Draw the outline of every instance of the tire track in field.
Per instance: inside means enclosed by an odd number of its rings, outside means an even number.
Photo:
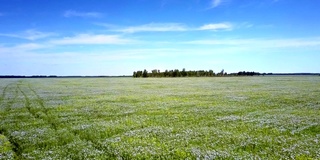
[[[55,130],[57,130],[57,124],[53,121],[56,119],[50,117],[48,114],[48,112],[49,110],[45,107],[43,99],[39,96],[35,90],[31,88],[30,84],[28,84],[28,88],[26,88],[32,92],[29,92],[36,96],[35,102],[36,101],[40,106],[40,110],[39,111],[44,113],[45,114],[45,118],[40,117],[32,108],[31,105],[30,96],[27,95],[26,92],[23,91],[20,86],[18,86],[20,91],[23,95],[25,100],[25,107],[27,108],[28,112],[32,114],[35,118],[44,120],[46,122]]]
[[[2,94],[0,98],[0,103],[2,103],[2,102],[5,97],[7,91],[7,87],[8,88],[10,84],[9,84],[5,86],[2,92]]]
[[[47,117],[48,115],[48,108],[45,107],[43,99],[42,99],[36,91],[32,88],[30,84],[28,84],[28,89],[37,97],[36,100],[43,110],[43,111],[46,115]],[[71,128],[67,129],[76,137],[78,137],[82,140],[86,141],[91,142],[92,146],[96,149],[101,150],[101,145],[96,143],[97,142],[95,142],[88,138],[86,138],[82,136],[78,132],[71,129]],[[52,125],[54,125],[54,127],[58,127],[56,125],[56,123],[52,122],[48,122]],[[50,119],[47,121],[54,120],[54,118],[53,118],[51,119]]]
[[[19,92],[18,88],[18,84],[15,85],[14,89],[14,97],[12,98],[8,97],[8,102],[4,103],[2,103],[5,98],[6,98],[6,94],[8,91],[9,87],[14,85],[14,84],[10,83],[12,84],[8,84],[4,89],[2,93],[0,104],[5,107],[5,114],[9,112],[12,109],[12,105],[18,101],[15,100],[17,100]],[[1,126],[0,129],[0,134],[4,135],[5,136],[12,147],[11,148],[14,154],[14,158],[17,159],[21,159],[22,157],[22,152],[21,147],[19,144],[17,140],[8,133],[7,129]],[[2,117],[5,118],[5,116]],[[12,90],[13,92],[13,89]]]
[[[13,151],[15,155],[15,159],[22,159],[22,150],[23,150],[18,142],[19,141],[14,138],[15,137],[10,136],[6,136],[8,140],[12,146],[12,151]]]
[[[3,105],[3,103],[2,103],[6,96],[8,91],[9,86],[13,84],[11,83],[7,85],[6,85],[3,90],[0,98],[0,103],[2,107]],[[15,93],[15,95],[13,99],[15,99],[17,97],[17,93]],[[10,99],[9,97],[8,99]]]
[[[49,109],[45,107],[44,102],[44,101],[34,89],[31,89],[33,88],[29,85],[31,84],[28,84],[29,91],[30,89],[32,93],[36,96],[36,100],[37,102],[41,107],[42,108],[42,112],[47,116],[48,116],[48,113]]]
[[[47,121],[47,123],[49,123],[54,130],[57,130],[57,126],[58,127],[56,122],[53,122],[57,119],[51,117],[50,119],[49,113],[48,115],[49,110],[45,105],[43,98],[41,98],[41,96],[32,88],[30,84],[28,84],[28,88],[36,97],[35,101],[40,105],[41,109],[41,110],[45,115],[47,118],[43,120]]]
[[[19,92],[17,87],[15,87],[14,96],[13,98],[9,98],[11,99],[7,102],[6,103],[5,108],[4,108],[6,112],[10,112],[8,111],[12,110],[12,107],[14,103],[16,103],[18,96],[18,94]]]
[[[25,106],[30,114],[35,118],[44,120],[48,124],[53,128],[57,135],[58,126],[57,122],[58,117],[54,117],[50,116],[49,111],[49,109],[45,106],[45,102],[32,86],[29,83],[26,88],[26,86],[22,86],[22,82],[20,80],[20,84],[17,84],[17,92],[21,92],[24,98],[25,102]],[[73,136],[75,137],[79,137],[81,141],[90,142],[92,146],[93,147],[98,150],[104,151],[99,143],[95,142],[95,141],[85,137],[76,131],[71,128],[68,127],[68,129]],[[46,117],[41,117],[37,115],[36,111],[32,108],[32,101],[34,101],[40,106],[40,110],[37,110],[44,113]],[[14,147],[13,147],[17,149],[14,151],[18,153],[16,154],[21,157],[22,155],[21,151],[22,149],[18,146],[20,145],[13,140],[12,141]],[[58,136],[62,136],[60,135],[58,135]],[[32,97],[34,96],[35,98]]]
[[[7,88],[8,88],[10,84],[9,84],[7,85],[6,85],[2,91],[2,93],[0,99],[0,104],[2,107],[2,102],[5,98],[7,90]]]
[[[0,130],[0,134],[4,135],[7,139],[11,145],[12,146],[11,148],[14,153],[15,160],[16,159],[22,159],[22,149],[19,143],[18,144],[18,140],[17,140],[12,136],[9,134],[8,133],[6,129],[2,128]],[[1,155],[0,153],[0,157],[1,159]]]
[[[30,86],[26,87],[22,86],[23,82],[19,81],[15,86],[15,88],[12,88],[12,93],[14,90],[14,98],[6,103],[6,109],[11,109],[13,104],[17,103],[17,99],[19,95],[23,95],[24,102],[24,106],[31,115],[31,116],[35,118],[36,121],[41,119],[48,123],[54,130],[54,131],[57,135],[57,127],[56,125],[48,115],[48,111],[45,107],[43,99],[34,91],[34,90],[30,92],[28,91],[33,89]],[[15,136],[10,134],[12,132],[10,131],[4,127],[0,126],[0,134],[2,134],[7,137],[8,140],[12,147],[11,147],[14,154],[14,159],[26,159],[23,154],[23,153],[26,148],[26,146],[24,146],[19,138]],[[37,113],[39,110],[32,107],[33,101],[36,101],[38,105],[39,104],[41,108],[40,111],[44,113],[46,117],[40,117]],[[8,91],[9,87],[7,87],[8,89],[1,95],[6,95],[7,91]],[[33,97],[31,98],[32,94],[34,94],[36,98],[37,99],[32,99]],[[0,160],[1,158],[1,153],[0,155]],[[20,102],[23,103],[23,101]]]
[[[49,109],[45,107],[44,102],[44,101],[36,91],[32,88],[30,84],[28,84],[28,88],[36,97],[35,101],[37,101],[37,102],[41,107],[43,111],[42,111],[48,118],[48,113]],[[70,128],[67,129],[74,135],[72,136],[78,137],[82,140],[84,141],[91,142],[92,145],[95,149],[100,150],[101,150],[101,144],[98,144],[92,140],[88,138],[86,138],[82,136],[77,131],[73,130]],[[51,118],[47,120],[48,123],[52,125],[55,130],[57,130],[57,124],[53,121],[57,119],[53,118]]]
[[[28,111],[33,117],[38,118],[36,115],[35,111],[33,111],[31,107],[31,103],[29,98],[25,92],[23,91],[19,85],[17,85],[17,86],[19,90],[23,95],[25,100],[25,107],[26,107]]]
[[[17,99],[19,95],[23,95],[24,102],[24,106],[34,119],[43,120],[49,124],[52,129],[54,129],[54,132],[58,131],[57,130],[57,126],[54,122],[55,119],[48,116],[48,109],[45,107],[43,99],[38,95],[34,89],[33,90],[29,84],[27,88],[24,86],[22,81],[20,81],[16,84],[10,84],[6,86],[2,94],[2,98],[1,101],[3,101],[6,97],[6,96],[9,91],[14,92],[14,97],[12,98],[8,97],[8,101],[5,103],[3,103],[4,108],[6,111],[10,111],[12,109],[12,105],[16,103],[17,103]],[[21,143],[17,138],[17,137],[10,135],[9,130],[8,132],[6,128],[0,126],[0,134],[2,134],[6,136],[12,147],[12,152],[13,150],[16,159],[23,159],[23,155],[22,154],[24,149],[25,148],[21,147]],[[35,103],[32,102],[37,102],[36,105],[37,103],[40,107],[40,111],[38,108],[36,109],[31,106]],[[42,117],[37,114],[39,111],[44,113],[46,117]],[[23,103],[23,101],[20,102]],[[36,97],[35,99],[33,98]]]

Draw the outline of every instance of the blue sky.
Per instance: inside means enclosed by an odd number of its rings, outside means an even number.
[[[320,9],[319,11],[320,1],[313,0],[298,1],[294,0],[155,0],[29,0],[0,0],[0,75],[131,75],[133,71],[146,69],[150,71],[155,68],[163,71],[167,69],[206,70],[213,69],[216,73],[224,69],[227,73],[242,71],[273,72],[320,72]]]

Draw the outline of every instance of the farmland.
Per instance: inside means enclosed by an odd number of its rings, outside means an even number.
[[[255,76],[253,77],[168,78],[69,78],[23,79],[0,79],[0,159],[260,159],[320,159],[320,76]]]

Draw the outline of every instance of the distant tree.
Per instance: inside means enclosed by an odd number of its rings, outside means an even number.
[[[180,77],[180,73],[178,69],[175,69],[173,72],[172,77]]]
[[[188,76],[187,75],[187,73],[184,67],[181,72],[181,76],[184,77]]]
[[[146,69],[145,68],[142,74],[142,77],[146,78],[147,76],[148,78],[148,73]]]
[[[224,69],[223,68],[220,72],[219,74],[218,72],[218,76],[224,76]]]
[[[136,78],[141,77],[142,77],[142,71],[137,71],[135,76]]]
[[[200,71],[196,71],[196,76],[199,77],[200,77]]]
[[[259,72],[252,72],[254,71],[250,72],[242,71],[243,72],[238,72],[237,75],[240,76],[248,76],[261,75]],[[266,73],[261,74],[264,75],[266,75]]]
[[[137,76],[137,74],[134,70],[133,75],[133,77],[136,78]]]
[[[197,77],[202,77],[206,76],[206,72],[204,70],[200,70],[198,71],[197,72]]]
[[[175,71],[171,70],[169,72],[169,77],[173,77],[173,72]]]
[[[165,70],[164,75],[164,77],[168,77],[169,75],[169,74],[168,70]]]
[[[213,70],[209,70],[209,75],[210,77],[214,76],[214,74]]]
[[[153,71],[152,69],[151,77],[157,77],[157,73],[159,73],[157,71],[159,70],[155,69]]]

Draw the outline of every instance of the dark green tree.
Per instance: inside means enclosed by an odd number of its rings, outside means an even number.
[[[184,77],[188,76],[187,75],[187,73],[184,67],[181,72],[181,76]]]
[[[210,77],[214,76],[214,74],[213,70],[209,70],[209,75]]]
[[[175,69],[173,72],[172,78],[173,77],[180,77],[180,73],[178,69]]]
[[[133,75],[133,77],[136,78],[137,76],[137,74],[134,70]]]
[[[159,70],[155,69],[151,71],[151,77],[157,77],[158,73],[156,72]]]
[[[148,72],[145,68],[142,74],[142,77],[146,78],[147,76],[148,78]]]
[[[168,77],[169,75],[169,74],[168,70],[165,70],[164,75],[164,77]]]

